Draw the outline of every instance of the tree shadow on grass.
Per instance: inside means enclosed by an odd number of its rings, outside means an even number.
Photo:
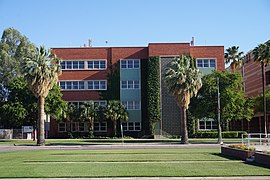
[[[261,164],[254,161],[252,162],[244,161],[242,160],[244,164],[246,164],[252,166],[260,167],[269,169],[270,167],[269,165]],[[212,155],[228,159],[233,161],[236,160],[240,160],[242,159],[232,157],[232,156],[225,155],[221,153],[209,153]]]

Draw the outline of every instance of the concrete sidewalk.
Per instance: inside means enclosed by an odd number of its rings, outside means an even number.
[[[8,152],[19,151],[40,150],[97,150],[116,149],[216,149],[220,148],[220,145],[216,144],[165,144],[159,143],[161,144],[153,143],[128,143],[124,144],[118,143],[116,144],[103,144],[83,145],[53,145],[45,146],[25,145],[0,145],[0,152]]]
[[[270,178],[270,176],[245,176],[239,177],[241,176],[237,176],[233,177],[129,177],[117,178],[119,177],[111,178],[18,178],[0,179],[3,180],[269,180]]]

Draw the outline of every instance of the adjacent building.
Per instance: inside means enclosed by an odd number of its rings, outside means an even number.
[[[263,90],[262,79],[262,73],[261,64],[257,62],[254,62],[253,54],[253,50],[250,50],[245,56],[245,61],[242,68],[242,72],[244,85],[244,91],[246,96],[249,97],[254,97],[258,95],[262,94]],[[265,131],[265,124],[264,120],[263,113],[256,113],[254,117],[253,117],[251,121],[241,120],[243,121],[234,121],[230,124],[232,125],[231,130],[241,130],[254,133],[264,133]],[[266,86],[269,86],[270,82],[270,66],[266,66],[265,69],[265,80]],[[267,112],[267,119],[266,126],[268,130],[270,129],[269,114],[269,112]]]
[[[196,59],[196,65],[203,73],[210,73],[213,69],[224,70],[224,46],[194,46],[193,43],[150,43],[144,47],[91,47],[69,48],[52,48],[53,51],[61,60],[62,73],[59,78],[59,85],[62,90],[64,100],[78,105],[87,101],[92,100],[100,105],[105,105],[110,98],[116,98],[126,105],[129,116],[129,121],[122,124],[126,134],[131,134],[134,136],[143,136],[149,129],[148,122],[146,114],[147,108],[145,104],[147,98],[145,90],[146,79],[145,76],[145,69],[149,57],[154,56],[159,57],[160,63],[160,69],[161,119],[159,123],[159,129],[167,133],[174,135],[180,135],[180,109],[177,105],[173,97],[169,95],[163,81],[163,77],[165,67],[172,59],[181,54],[186,54],[190,55]],[[70,132],[82,134],[88,131],[86,122],[56,122],[51,120],[49,136],[53,137],[66,136]],[[94,134],[108,136],[112,131],[112,124],[108,120],[94,123]],[[200,124],[208,124],[206,121]]]

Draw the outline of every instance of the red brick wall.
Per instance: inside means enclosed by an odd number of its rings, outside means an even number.
[[[255,96],[261,93],[262,93],[262,73],[260,63],[257,63],[252,60],[250,60],[244,64],[244,76],[245,90],[245,94],[248,96]],[[267,72],[269,69],[269,67],[267,67],[266,70]]]
[[[225,69],[224,58],[224,46],[191,46],[190,53],[191,56],[195,58],[217,58],[217,69],[223,71]]]
[[[190,52],[190,44],[188,43],[150,43],[148,48],[149,56],[158,56],[175,55],[179,55],[184,53],[185,54],[189,54]]]
[[[146,59],[150,56],[158,56],[175,55],[179,55],[184,53],[189,54],[196,58],[217,58],[217,65],[219,70],[224,70],[225,67],[223,58],[224,50],[224,46],[192,46],[188,43],[150,43],[148,47],[128,47],[96,48],[89,47],[83,48],[54,48],[53,51],[57,56],[64,60],[94,60],[107,59],[107,70],[96,71],[82,70],[63,70],[61,75],[59,76],[59,80],[106,80],[109,72],[110,60],[113,64],[118,62],[121,59]],[[99,93],[95,91],[63,91],[63,99],[70,101],[95,100],[99,99]]]

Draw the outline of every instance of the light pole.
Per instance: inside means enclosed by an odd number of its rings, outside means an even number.
[[[221,130],[220,115],[220,98],[219,83],[219,77],[217,74],[217,86],[218,100],[218,108],[217,106],[218,110],[218,116],[217,120],[218,124],[218,144],[222,144],[222,137]]]

